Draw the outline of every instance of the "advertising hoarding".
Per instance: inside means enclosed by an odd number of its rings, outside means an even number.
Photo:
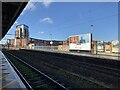
[[[69,50],[83,50],[90,51],[91,49],[91,48],[92,34],[90,33],[87,34],[83,34],[72,36],[69,37]]]
[[[116,40],[112,40],[114,41],[111,41],[112,48],[112,52],[116,53],[120,53],[120,41]]]
[[[104,50],[104,41],[97,41],[97,51],[99,52],[103,52]]]
[[[111,52],[111,45],[105,45],[105,52]]]

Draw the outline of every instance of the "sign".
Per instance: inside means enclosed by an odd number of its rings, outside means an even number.
[[[97,51],[102,52],[104,51],[104,41],[97,41]]]
[[[114,41],[111,41],[112,48],[112,52],[118,53],[119,51],[120,53],[120,41],[116,40],[112,40]]]
[[[69,37],[69,50],[85,50],[90,51],[91,49],[91,48],[92,34],[90,33],[86,34],[83,34],[72,36]]]

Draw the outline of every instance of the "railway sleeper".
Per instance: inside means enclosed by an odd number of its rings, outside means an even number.
[[[42,82],[40,81],[42,80],[39,80],[32,83],[35,84],[35,85]]]
[[[32,82],[34,84],[39,84],[37,85],[42,84],[47,82],[47,81],[45,78],[44,80],[40,80]]]
[[[36,79],[26,78],[26,79],[32,83],[36,81]]]
[[[46,88],[51,89],[48,87],[51,87],[46,84],[43,84],[41,85],[36,86],[36,88]]]
[[[37,84],[31,84],[36,87],[44,85],[46,85],[50,87],[48,84],[44,83],[41,83]]]

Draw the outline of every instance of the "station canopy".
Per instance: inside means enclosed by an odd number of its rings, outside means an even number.
[[[2,2],[2,39],[8,31],[19,16],[27,4],[29,2]],[[1,37],[0,39],[1,41]]]

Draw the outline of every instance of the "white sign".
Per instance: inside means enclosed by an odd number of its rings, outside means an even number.
[[[82,34],[74,36],[70,36],[69,39],[69,50],[83,50],[90,51],[91,49],[91,43],[92,39],[91,41],[92,37],[91,33],[88,34]]]
[[[120,41],[116,40],[114,40],[111,42],[112,46],[112,52],[116,52],[116,53],[120,52]]]
[[[97,41],[97,51],[103,52],[104,50],[104,41]]]

